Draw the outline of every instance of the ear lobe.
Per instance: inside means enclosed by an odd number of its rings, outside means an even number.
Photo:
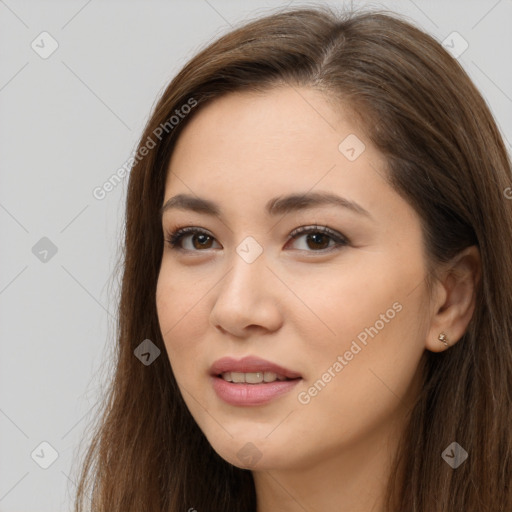
[[[481,275],[481,263],[480,254],[477,246],[473,245],[460,252],[446,267],[442,276],[436,284],[438,298],[434,306],[428,337],[425,341],[427,349],[434,352],[440,352],[448,348],[439,338],[440,333],[444,333],[446,337],[440,336],[451,346],[458,342],[465,332],[474,312],[476,301],[476,294]]]

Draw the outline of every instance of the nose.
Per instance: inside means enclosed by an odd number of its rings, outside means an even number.
[[[213,289],[218,291],[210,315],[210,321],[213,326],[224,334],[228,333],[239,338],[245,338],[257,331],[265,332],[278,330],[282,323],[281,302],[278,298],[281,283],[267,267],[267,262],[264,251],[258,258],[250,263],[242,258],[237,252],[233,254],[230,267],[218,286]]]

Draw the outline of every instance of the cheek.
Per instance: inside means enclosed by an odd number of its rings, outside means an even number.
[[[405,314],[401,310],[407,306],[407,310],[414,306],[415,296],[410,291],[422,283],[423,271],[419,257],[417,265],[403,265],[390,255],[361,250],[348,253],[341,264],[320,270],[313,269],[306,273],[285,276],[284,281],[293,283],[293,292],[298,299],[291,296],[287,313],[300,328],[300,338],[314,345],[323,344],[341,349],[350,344],[351,340],[359,336],[363,341],[370,336],[365,330],[376,326],[377,331],[389,330],[389,325],[400,323]]]
[[[193,340],[199,340],[199,336],[195,335],[199,326],[199,322],[204,321],[204,307],[201,303],[201,299],[204,295],[200,287],[191,286],[190,281],[184,280],[184,275],[177,272],[173,272],[163,263],[157,284],[156,293],[156,303],[158,319],[162,335],[171,363],[178,358],[190,361],[190,356],[196,348],[197,343]]]
[[[306,289],[311,290],[311,279],[306,278],[296,283],[297,294],[307,297],[308,313],[301,307],[301,315],[297,315],[295,321],[298,327],[303,345],[300,349],[304,354],[309,369],[307,386],[311,386],[319,380],[319,390],[325,383],[335,394],[321,392],[323,398],[317,402],[337,400],[344,396],[344,386],[360,390],[345,398],[349,401],[348,406],[356,405],[359,400],[366,400],[380,390],[385,394],[389,392],[378,376],[393,389],[405,389],[424,350],[425,331],[422,320],[428,313],[424,306],[425,289],[422,285],[423,268],[419,257],[418,264],[401,267],[392,260],[362,267],[356,272],[352,266],[350,273],[341,268],[336,271],[336,279],[321,279],[315,292],[306,294]],[[403,375],[396,375],[401,368],[405,369]],[[343,358],[341,371],[338,356]]]
[[[377,431],[394,418],[399,408],[411,404],[409,397],[414,396],[417,390],[415,384],[419,384],[418,365],[425,350],[414,327],[417,310],[409,300],[400,310],[393,310],[394,316],[389,313],[388,323],[378,324],[372,314],[367,322],[353,321],[348,327],[340,319],[338,323],[339,340],[337,344],[326,343],[322,346],[310,347],[305,359],[309,361],[310,372],[304,385],[299,391],[303,393],[296,398],[300,420],[304,433],[314,431],[322,432],[322,441],[314,440],[322,445],[345,443],[349,446],[358,441],[366,438],[373,431]],[[386,309],[377,307],[375,311],[386,315]]]

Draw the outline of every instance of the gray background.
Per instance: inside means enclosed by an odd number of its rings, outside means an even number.
[[[101,201],[92,196],[93,189],[103,184],[131,155],[154,103],[170,79],[197,50],[241,20],[264,13],[276,6],[306,5],[302,2],[199,0],[187,1],[112,1],[84,0],[63,2],[0,0],[0,107],[1,180],[0,197],[1,256],[0,267],[0,512],[69,511],[75,489],[77,452],[110,368],[108,360],[112,345],[118,286],[114,271],[121,236],[127,178]],[[512,77],[510,51],[512,47],[512,1],[408,1],[356,2],[358,6],[384,7],[405,14],[440,41],[456,30],[470,45],[459,59],[489,103],[510,149],[512,136]],[[50,40],[38,35],[47,30],[60,46],[45,60],[31,46],[32,42],[48,52]],[[46,470],[39,466],[51,462],[51,449],[39,443],[46,441],[58,452],[58,457]],[[52,256],[50,245],[58,250]]]

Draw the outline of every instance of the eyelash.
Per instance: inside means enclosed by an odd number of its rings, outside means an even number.
[[[294,240],[306,234],[315,234],[320,233],[329,237],[335,242],[334,246],[325,249],[315,250],[308,250],[305,252],[326,253],[340,248],[349,245],[350,241],[342,235],[326,226],[316,225],[310,226],[303,226],[296,229],[289,234],[290,238]],[[201,250],[191,250],[180,247],[179,244],[185,236],[197,234],[203,234],[214,239],[212,235],[203,229],[189,226],[190,227],[185,227],[177,228],[167,234],[166,243],[174,250],[188,252],[204,252]]]

